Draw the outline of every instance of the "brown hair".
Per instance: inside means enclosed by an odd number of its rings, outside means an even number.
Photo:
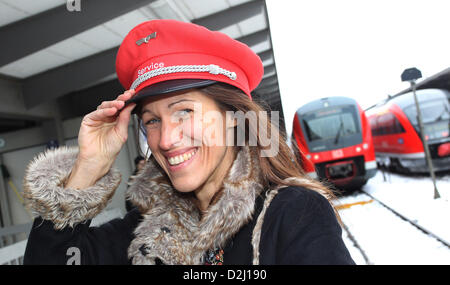
[[[285,135],[268,119],[266,131],[262,128],[254,128],[246,119],[245,126],[245,137],[247,141],[250,136],[257,138],[257,145],[249,148],[256,148],[258,154],[261,154],[264,148],[261,142],[261,136],[268,134],[269,136],[278,135],[279,141],[279,149],[277,154],[273,156],[263,157],[259,155],[260,165],[264,181],[263,181],[265,189],[282,185],[289,186],[299,186],[319,193],[325,196],[332,205],[332,200],[336,198],[332,190],[327,186],[320,182],[309,177],[304,171],[299,157],[300,152],[294,140],[292,143],[293,149],[288,146],[284,139]],[[224,83],[219,83],[200,89],[203,93],[211,97],[224,111],[241,111],[245,113],[251,111],[255,112],[259,119],[260,111],[268,111],[255,101],[250,100],[248,96],[239,89]],[[336,209],[334,208],[338,220],[340,220]],[[297,179],[287,179],[293,177]]]

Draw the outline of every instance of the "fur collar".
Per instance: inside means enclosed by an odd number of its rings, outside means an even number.
[[[133,183],[127,191],[127,198],[139,208],[144,218],[135,230],[135,237],[128,250],[128,255],[132,260],[133,264],[154,264],[158,257],[164,264],[203,264],[203,256],[206,251],[221,247],[251,219],[253,214],[256,196],[262,192],[263,187],[258,155],[248,147],[243,147],[239,152],[224,182],[222,191],[216,203],[212,204],[201,220],[199,211],[192,201],[191,196],[179,192],[173,188],[156,161],[151,159],[144,170],[134,178]]]

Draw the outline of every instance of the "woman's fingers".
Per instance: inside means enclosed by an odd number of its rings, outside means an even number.
[[[126,140],[128,129],[128,124],[130,119],[131,113],[136,104],[133,103],[128,105],[125,108],[125,101],[129,100],[135,94],[134,90],[128,90],[122,94],[117,97],[116,100],[110,101],[104,101],[98,106],[96,110],[86,115],[83,119],[83,125],[90,127],[98,127],[104,124],[116,123],[116,130],[122,138]]]
[[[113,107],[119,110],[123,108],[125,105],[125,101],[126,101],[132,98],[135,94],[134,90],[133,89],[125,91],[123,94],[122,94],[117,97],[116,100],[110,101],[103,101],[97,108],[97,109],[101,109],[112,108]]]
[[[124,93],[119,96],[118,96],[117,100],[126,101],[130,99],[135,95],[135,90],[133,89],[131,89],[124,92]]]
[[[124,105],[125,104],[124,101],[115,100],[113,101],[104,101],[96,108],[98,109],[102,109],[113,108],[113,107],[117,109],[121,109]]]
[[[115,121],[118,110],[117,108],[113,107],[109,108],[105,108],[99,109],[90,113],[84,117],[83,121],[89,125],[91,125],[91,123],[97,123],[95,124],[102,123],[110,123]]]
[[[116,127],[118,132],[124,140],[125,141],[126,141],[128,134],[128,126],[132,111],[136,105],[135,103],[130,103],[132,104],[127,105],[120,113],[117,120],[117,124]]]
[[[116,119],[111,117],[118,115],[125,106],[125,101],[129,100],[135,95],[135,91],[132,89],[126,91],[122,94],[117,97],[116,100],[110,101],[104,101],[96,108],[98,109],[94,111],[85,116],[85,119],[96,121],[100,121],[111,122]],[[127,108],[131,106],[136,104],[131,104],[126,107],[127,111],[123,119],[125,119],[128,123],[131,112],[134,107]]]

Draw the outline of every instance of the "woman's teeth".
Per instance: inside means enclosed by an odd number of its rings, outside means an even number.
[[[192,150],[194,151],[189,152],[173,157],[168,158],[168,161],[170,165],[176,165],[188,160],[196,153],[196,150]]]

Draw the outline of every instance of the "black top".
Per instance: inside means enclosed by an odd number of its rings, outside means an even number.
[[[342,233],[332,208],[328,201],[321,195],[313,191],[299,187],[287,187],[280,190],[271,203],[265,215],[261,233],[260,248],[260,264],[354,264],[352,259],[342,239]],[[142,218],[137,209],[133,209],[122,219],[116,219],[97,227],[89,227],[90,221],[77,225],[73,228],[66,228],[62,230],[54,230],[52,222],[39,218],[35,219],[29,238],[24,258],[24,264],[66,264],[72,262],[73,247],[81,254],[81,264],[130,264],[127,254],[127,249],[133,238],[133,232]],[[254,219],[244,226],[228,243],[224,250],[224,264],[252,264],[252,250],[251,239],[254,226],[263,204],[263,197],[258,197],[256,202]]]

